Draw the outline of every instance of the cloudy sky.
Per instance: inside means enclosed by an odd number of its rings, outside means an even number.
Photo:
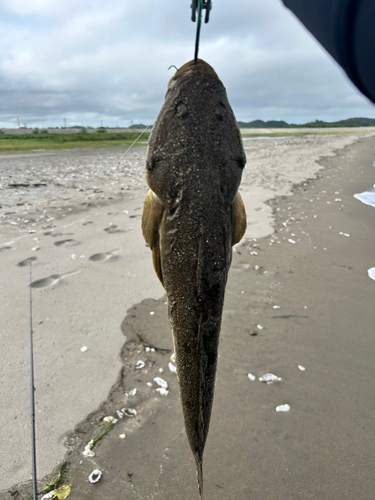
[[[193,58],[196,24],[190,20],[190,0],[0,0],[0,127],[17,127],[17,118],[28,126],[63,126],[65,117],[68,125],[109,126],[127,126],[132,122],[153,123],[162,104],[167,84],[174,71],[167,68],[171,65],[180,66]],[[353,86],[339,66],[318,44],[280,0],[213,0],[210,22],[202,25],[199,56],[213,66],[226,87],[228,95],[238,121],[281,119],[296,123],[320,119],[329,121],[359,116],[375,118],[375,107]]]

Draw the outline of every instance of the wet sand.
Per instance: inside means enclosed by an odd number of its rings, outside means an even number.
[[[371,381],[374,375],[374,281],[369,278],[366,270],[374,266],[375,209],[356,200],[352,194],[368,190],[374,183],[375,138],[332,144],[327,136],[307,144],[304,138],[257,141],[246,144],[248,163],[241,192],[247,208],[250,227],[245,244],[236,247],[226,295],[214,407],[204,458],[205,498],[272,499],[289,498],[372,499],[375,442],[373,418],[375,406]],[[73,479],[71,498],[111,499],[131,496],[138,499],[181,498],[198,499],[194,462],[185,436],[175,375],[168,368],[170,354],[146,351],[135,330],[158,347],[172,349],[164,295],[151,268],[151,257],[134,223],[146,191],[141,182],[138,189],[131,188],[120,200],[95,200],[100,205],[51,222],[54,228],[37,227],[40,250],[31,252],[33,232],[9,245],[17,230],[6,224],[8,248],[1,252],[2,276],[9,269],[7,284],[1,287],[7,301],[5,326],[11,324],[11,351],[8,338],[2,349],[8,349],[1,387],[8,399],[7,425],[2,428],[1,444],[14,461],[3,461],[3,489],[27,478],[29,466],[28,385],[27,266],[12,267],[24,257],[39,256],[33,265],[36,280],[61,275],[34,288],[37,386],[37,413],[40,477],[48,472],[64,457],[62,442],[68,447],[68,483]],[[123,419],[94,447],[95,457],[82,457],[83,447],[103,429],[102,416],[112,415],[123,407],[136,408],[137,417]],[[160,376],[170,384],[168,396],[157,395],[153,377]],[[257,378],[270,371],[283,379],[269,386]],[[30,485],[21,484],[10,489],[22,499],[30,493]],[[104,473],[96,485],[88,483],[88,476],[96,467]],[[292,408],[286,413],[277,413],[275,407],[287,403]],[[336,156],[314,163],[314,157],[330,155],[337,148]],[[14,379],[13,396],[9,397],[9,379]],[[147,364],[143,369],[134,370],[139,359]],[[43,235],[50,230],[74,234]],[[16,364],[10,358],[16,354],[24,358]],[[4,489],[1,499],[15,498]],[[124,396],[137,387],[136,396]],[[318,171],[316,180],[304,181]],[[248,372],[256,376],[255,382],[248,379]]]

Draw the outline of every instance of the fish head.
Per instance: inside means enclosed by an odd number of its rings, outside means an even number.
[[[151,189],[159,198],[165,207],[173,208],[183,195],[189,196],[219,196],[223,202],[229,206],[233,201],[237,193],[246,159],[238,126],[226,94],[225,88],[213,68],[201,59],[195,64],[191,61],[182,66],[170,80],[168,86],[164,104],[155,123],[149,141],[146,165],[146,178]]]

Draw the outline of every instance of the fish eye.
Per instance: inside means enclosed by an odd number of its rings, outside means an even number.
[[[241,170],[245,167],[246,163],[246,159],[241,157],[239,157],[234,160],[237,165]]]

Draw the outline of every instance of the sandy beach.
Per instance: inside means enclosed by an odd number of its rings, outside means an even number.
[[[65,484],[73,484],[69,499],[178,499],[198,499],[194,461],[185,436],[176,378],[169,367],[171,352],[153,351],[136,335],[137,331],[155,347],[173,350],[164,291],[153,270],[150,251],[141,236],[140,223],[143,202],[148,189],[144,179],[145,147],[128,151],[108,149],[0,156],[0,219],[1,317],[0,342],[3,359],[0,369],[1,422],[0,431],[0,500],[25,499],[30,495],[31,441],[29,406],[29,274],[32,261],[32,275],[38,474],[41,489],[48,483],[53,469],[66,460],[68,468]],[[368,269],[375,267],[375,208],[356,199],[353,194],[371,190],[374,184],[375,136],[359,132],[351,134],[244,140],[247,162],[240,190],[247,212],[248,228],[244,239],[235,249],[226,294],[214,406],[204,458],[205,499],[348,499],[369,500],[373,498],[375,441],[373,379],[375,375],[374,310],[375,281],[368,276]],[[103,418],[125,408],[136,409],[136,417],[124,417],[93,447],[94,457],[83,456],[84,447],[104,429]],[[156,392],[155,376],[167,380],[169,393],[166,397]],[[91,484],[87,478],[95,468],[103,472],[99,483]],[[270,385],[258,379],[269,372],[281,378]],[[277,412],[276,407],[289,404],[288,412]],[[143,369],[135,369],[139,360],[146,364]]]

